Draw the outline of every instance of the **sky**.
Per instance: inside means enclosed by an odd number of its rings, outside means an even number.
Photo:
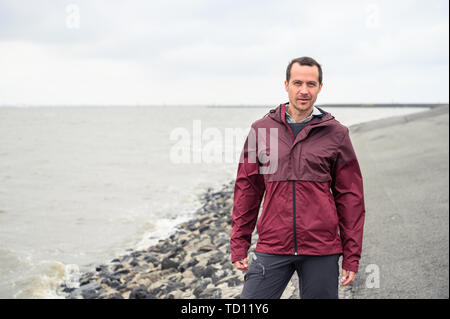
[[[284,87],[286,67],[291,59],[302,56],[312,56],[323,66],[324,85],[316,103],[449,103],[449,0],[416,1],[412,0],[381,1],[377,0],[307,1],[296,0],[260,1],[165,0],[161,1],[75,0],[71,1],[37,0],[0,0],[0,105],[266,105],[273,106],[288,100]]]

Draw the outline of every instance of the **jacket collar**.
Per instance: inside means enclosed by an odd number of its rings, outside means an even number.
[[[287,125],[285,118],[286,118],[286,105],[289,103],[280,104],[280,105],[274,109],[270,110],[269,114],[268,116],[274,120],[278,122],[283,123]],[[314,123],[314,125],[328,121],[334,119],[334,116],[320,108],[316,106],[316,108],[320,111],[321,115],[314,115],[312,120],[308,122],[308,124],[313,125]]]
[[[313,110],[310,115],[301,121],[297,123],[291,116],[287,111],[287,110],[289,106],[287,104],[286,106],[285,119],[287,123],[292,124],[294,123],[299,124],[304,124],[308,122],[313,119],[314,116],[322,116],[322,112],[315,106],[313,106]]]
[[[284,140],[288,145],[291,145],[291,149],[294,145],[306,138],[311,130],[317,127],[329,125],[333,123],[334,116],[320,108],[317,109],[322,113],[319,115],[315,115],[310,121],[306,123],[302,131],[295,137],[291,128],[287,123],[285,119],[286,105],[288,103],[280,104],[277,108],[270,110],[268,117],[278,122],[283,124],[289,132],[292,138],[291,142],[288,142],[285,137],[280,138]]]

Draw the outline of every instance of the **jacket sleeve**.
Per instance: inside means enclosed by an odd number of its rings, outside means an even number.
[[[362,177],[358,161],[351,142],[348,130],[348,128],[338,150],[332,173],[332,182],[331,186],[338,215],[340,236],[343,246],[343,257],[342,268],[351,271],[357,272],[362,249],[363,230],[365,215],[365,209]]]
[[[252,143],[256,140],[256,134],[254,129],[252,128],[244,144],[239,163],[238,168],[234,191],[234,203],[232,215],[232,227],[230,243],[231,259],[232,263],[247,257],[248,250],[251,244],[251,236],[255,228],[260,206],[265,190],[264,177],[259,172],[259,165],[257,157],[256,143]]]

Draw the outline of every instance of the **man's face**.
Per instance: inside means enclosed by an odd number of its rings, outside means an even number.
[[[285,88],[288,93],[290,105],[299,111],[303,112],[312,110],[313,107],[318,95],[321,90],[323,83],[319,84],[319,71],[317,66],[300,65],[299,63],[293,63],[291,70],[291,74],[289,82],[285,81]]]

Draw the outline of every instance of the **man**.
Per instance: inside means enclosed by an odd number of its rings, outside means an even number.
[[[285,86],[290,102],[278,106],[261,119],[252,124],[251,133],[245,143],[238,169],[234,193],[234,202],[230,245],[232,261],[237,269],[247,271],[241,298],[280,298],[292,275],[296,270],[299,276],[300,297],[304,299],[313,298],[338,298],[339,273],[338,260],[342,254],[342,284],[347,285],[354,281],[358,268],[362,245],[363,228],[365,213],[362,178],[358,162],[349,137],[349,131],[330,114],[314,105],[322,86],[322,69],[319,63],[310,57],[293,59],[287,68]],[[258,240],[252,262],[248,268],[248,251],[263,195],[264,199],[263,209],[257,224]],[[274,135],[268,131],[277,133],[276,145],[260,145],[254,146],[259,134]],[[276,163],[276,169],[264,170],[267,158],[262,159],[261,155],[268,155],[270,160]]]

